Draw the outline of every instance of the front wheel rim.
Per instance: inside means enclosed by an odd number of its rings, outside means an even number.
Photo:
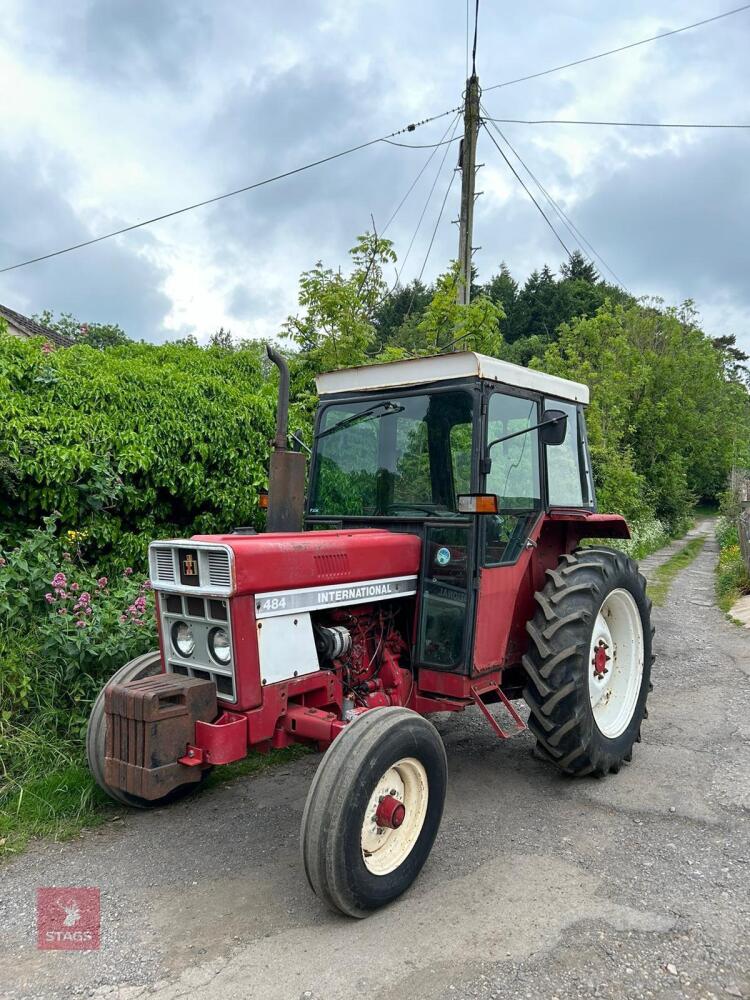
[[[377,876],[384,876],[396,870],[407,858],[416,844],[425,822],[429,795],[427,774],[423,765],[415,758],[403,758],[390,766],[377,782],[365,810],[361,833],[361,848],[363,861],[368,871]],[[404,805],[403,821],[396,828],[380,825],[378,821],[380,803],[391,797]]]
[[[644,661],[644,642],[642,621],[636,601],[629,591],[619,588],[610,592],[603,602],[596,617],[592,634],[588,662],[589,693],[594,720],[601,733],[610,739],[618,738],[627,729],[633,717],[642,685]]]

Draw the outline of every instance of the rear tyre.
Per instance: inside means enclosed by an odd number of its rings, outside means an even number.
[[[149,800],[130,794],[110,785],[105,781],[104,772],[106,730],[105,691],[110,684],[123,684],[146,677],[158,675],[162,670],[160,652],[156,650],[142,655],[129,662],[115,672],[97,697],[92,708],[87,728],[86,741],[86,755],[89,769],[96,783],[109,797],[123,804],[137,808],[147,809],[165,805],[182,797],[198,787],[210,770],[208,769],[202,773],[200,782],[187,784],[179,787],[160,799]]]
[[[401,707],[373,709],[352,721],[329,747],[316,773],[307,798],[301,826],[301,851],[306,874],[312,890],[334,910],[359,919],[397,898],[413,883],[428,857],[442,818],[447,781],[447,762],[444,746],[434,726],[416,713]]]
[[[563,555],[556,570],[547,570],[547,584],[535,597],[538,608],[527,628],[531,641],[523,662],[528,681],[523,694],[530,710],[529,727],[536,737],[539,754],[568,774],[601,776],[619,771],[623,762],[631,760],[634,743],[640,740],[641,723],[645,715],[652,661],[651,602],[646,595],[646,582],[629,556],[611,549],[595,546]]]

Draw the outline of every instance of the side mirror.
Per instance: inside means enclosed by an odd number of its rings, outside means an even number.
[[[555,409],[548,409],[543,412],[540,427],[540,438],[543,444],[549,446],[555,446],[560,445],[564,442],[567,431],[567,415],[564,411]]]

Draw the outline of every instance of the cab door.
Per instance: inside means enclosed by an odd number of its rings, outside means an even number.
[[[494,446],[489,453],[489,463],[485,465],[481,491],[498,496],[498,515],[479,515],[478,564],[478,594],[473,651],[473,672],[480,673],[517,662],[525,645],[525,624],[533,610],[534,582],[532,578],[531,558],[541,526],[544,505],[543,488],[543,459],[538,430],[530,430],[510,440]],[[522,431],[540,423],[543,403],[538,394],[500,387],[489,390],[487,395],[484,445],[500,437]]]
[[[475,595],[473,584],[475,578],[476,518],[471,517],[449,524],[425,524],[423,545],[419,617],[416,651],[416,666],[456,673],[469,673],[471,661],[472,624],[474,619]]]

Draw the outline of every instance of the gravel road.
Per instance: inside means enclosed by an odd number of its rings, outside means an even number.
[[[155,813],[124,813],[122,819],[71,843],[38,845],[0,870],[0,997],[219,998],[347,1000],[357,996],[437,998],[703,998],[750,997],[750,637],[725,620],[712,601],[716,543],[710,537],[698,559],[676,579],[665,607],[655,610],[657,655],[649,716],[631,765],[607,779],[566,780],[534,757],[528,733],[500,743],[476,711],[436,720],[448,750],[450,785],[443,824],[431,858],[411,891],[389,908],[360,923],[331,915],[310,893],[299,860],[298,830],[305,797],[317,757],[206,792],[191,801]],[[33,905],[37,886],[99,886],[102,894],[102,944],[95,953],[36,950]],[[697,532],[710,535],[711,522],[701,523]]]

